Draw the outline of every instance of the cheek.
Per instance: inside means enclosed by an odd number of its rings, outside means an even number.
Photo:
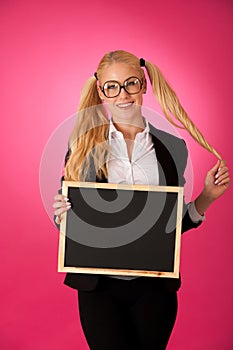
[[[136,102],[138,105],[142,105],[143,103],[143,98],[142,94],[141,94],[137,97]]]
[[[110,116],[116,113],[115,110],[116,107],[114,105],[112,101],[110,102],[105,99],[101,102],[104,104],[105,110],[106,110],[108,115]]]
[[[109,111],[112,111],[116,108],[113,103],[112,103],[108,101],[104,100],[104,103],[106,107]]]

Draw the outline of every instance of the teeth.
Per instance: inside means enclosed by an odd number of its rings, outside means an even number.
[[[130,103],[126,103],[118,104],[119,107],[123,107],[124,108],[129,106],[133,103],[132,102]]]

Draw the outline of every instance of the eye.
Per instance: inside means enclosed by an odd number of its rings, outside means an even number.
[[[111,90],[118,89],[118,83],[112,82],[108,82],[110,83],[106,83],[104,86],[104,89],[107,90]]]
[[[108,87],[106,88],[111,89],[116,89],[117,88],[117,84],[111,84],[113,85],[108,85]]]
[[[139,81],[136,77],[135,79],[131,79],[125,82],[125,86],[134,86],[138,84],[139,82]]]

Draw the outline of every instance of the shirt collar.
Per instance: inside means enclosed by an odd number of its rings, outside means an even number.
[[[113,140],[114,135],[115,135],[119,132],[114,125],[112,119],[110,119],[109,137],[109,141],[110,143],[112,138]],[[144,131],[143,129],[142,134],[145,134],[147,140],[148,140],[150,129],[148,121],[143,117],[143,119],[145,126]]]

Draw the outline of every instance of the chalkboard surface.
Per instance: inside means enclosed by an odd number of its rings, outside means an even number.
[[[69,198],[72,205],[71,209],[63,215],[60,232],[59,253],[59,272],[92,273],[114,275],[143,276],[171,277],[175,278],[179,277],[180,243],[183,197],[183,187],[175,187],[111,184],[103,183],[71,182],[63,181],[62,193]]]

